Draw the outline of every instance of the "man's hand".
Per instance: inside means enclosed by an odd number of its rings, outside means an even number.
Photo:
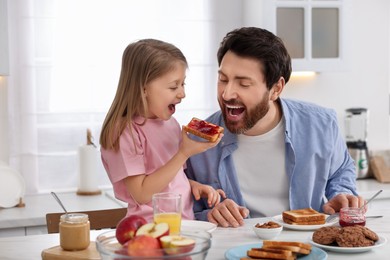
[[[338,194],[326,203],[323,206],[323,212],[327,214],[333,214],[340,211],[341,208],[346,207],[362,207],[365,202],[365,200],[360,196],[356,196],[349,194]]]
[[[236,204],[232,199],[226,199],[220,203],[210,210],[207,215],[208,221],[216,224],[223,227],[238,227],[243,225],[244,223],[243,219],[249,215],[249,210]]]

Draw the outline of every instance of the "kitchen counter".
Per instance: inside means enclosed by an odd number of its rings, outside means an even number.
[[[356,180],[358,193],[366,199],[367,199],[373,196],[378,190],[382,189],[383,191],[378,197],[378,199],[390,199],[390,183],[381,183],[376,180],[377,179],[371,178],[367,178],[369,179],[360,179]]]
[[[9,236],[29,235],[34,234],[43,234],[47,233],[46,224],[46,214],[49,213],[62,212],[63,210],[51,194],[38,194],[34,195],[26,195],[23,200],[25,207],[1,208],[0,211],[0,237]],[[70,192],[56,193],[66,208],[68,212],[80,211],[99,210],[123,207],[123,204],[112,196],[112,190],[103,190],[101,194],[97,195],[78,195],[74,192]]]

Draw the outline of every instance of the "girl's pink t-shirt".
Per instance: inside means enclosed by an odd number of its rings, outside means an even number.
[[[128,208],[127,215],[141,215],[150,223],[153,218],[152,201],[145,204],[138,204],[127,191],[123,180],[128,176],[143,174],[149,175],[169,161],[178,151],[181,138],[181,129],[179,124],[173,117],[166,121],[158,119],[148,119],[144,125],[136,124],[143,122],[144,118],[136,117],[132,125],[133,129],[133,138],[129,127],[125,128],[120,138],[120,148],[118,152],[101,148],[101,158],[106,171],[113,186],[115,197],[120,200],[128,203]],[[182,167],[178,172],[176,176],[162,192],[174,192],[182,195],[182,219],[194,219],[193,206],[193,199],[189,182]]]

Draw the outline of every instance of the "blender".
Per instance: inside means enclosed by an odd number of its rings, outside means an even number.
[[[367,144],[367,138],[368,116],[368,110],[365,108],[350,108],[346,110],[345,123],[346,137],[346,141],[349,153],[355,162],[356,168],[356,178],[358,179],[365,178],[369,177],[369,158]]]

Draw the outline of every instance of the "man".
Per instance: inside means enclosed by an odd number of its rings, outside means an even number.
[[[195,218],[212,222],[224,227],[244,225],[243,219],[247,217],[260,217],[280,214],[285,210],[311,207],[316,210],[331,214],[346,206],[361,206],[365,201],[357,195],[355,184],[355,167],[337,125],[337,118],[334,111],[313,104],[279,98],[290,77],[291,71],[291,59],[281,39],[264,29],[251,27],[238,29],[228,33],[222,42],[218,51],[218,100],[221,110],[213,114],[206,120],[224,127],[225,131],[221,141],[215,148],[189,158],[187,172],[189,178],[225,191],[227,198],[217,206],[211,209],[201,201],[194,203]]]

